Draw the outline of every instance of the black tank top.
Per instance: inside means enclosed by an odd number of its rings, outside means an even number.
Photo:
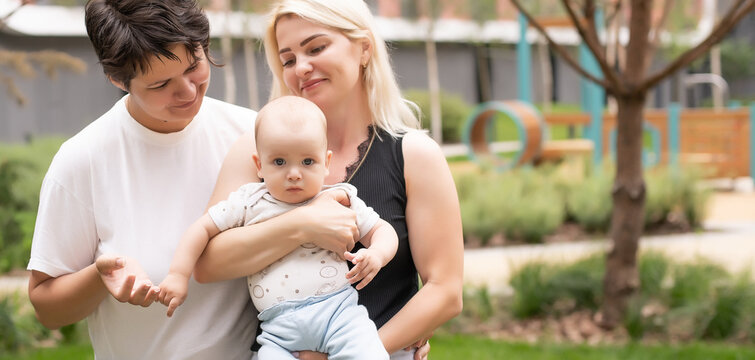
[[[402,138],[394,138],[382,130],[378,130],[379,137],[376,137],[364,161],[349,182],[358,189],[358,197],[377,212],[381,218],[393,226],[398,236],[398,248],[395,256],[377,275],[368,286],[359,291],[359,303],[366,307],[371,318],[379,328],[394,316],[410,299],[418,290],[418,275],[410,252],[405,212],[407,202],[402,145]],[[363,247],[361,243],[357,243],[355,251]]]

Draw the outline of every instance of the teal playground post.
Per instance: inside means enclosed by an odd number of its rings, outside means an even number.
[[[528,26],[528,22],[525,16],[520,12],[518,16],[519,26],[519,40],[517,44],[517,71],[518,99],[525,102],[532,103],[532,87],[531,83],[532,78],[531,73],[531,49],[526,37]]]
[[[605,100],[605,90],[599,85],[594,83],[586,78],[582,77],[580,81],[581,99],[581,106],[582,110],[590,115],[591,120],[591,124],[585,128],[585,137],[593,141],[594,146],[593,157],[593,162],[598,165],[602,160],[602,119]],[[581,43],[579,47],[579,55],[580,63],[585,70],[592,75],[598,78],[604,77],[597,61],[590,51],[586,44]],[[596,25],[603,24],[603,15],[602,11],[596,11],[595,18]],[[601,27],[597,31],[602,32]]]

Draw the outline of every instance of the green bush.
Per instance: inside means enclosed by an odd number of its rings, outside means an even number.
[[[562,204],[561,195],[556,189],[556,185],[541,172],[533,171],[529,169],[520,169],[518,173],[517,181],[511,183],[501,190],[510,192],[510,201],[505,202],[509,210],[507,216],[502,218],[503,230],[507,237],[517,239],[522,239],[527,242],[534,243],[542,242],[543,237],[554,232],[564,221],[565,210]]]
[[[4,294],[0,301],[0,355],[7,354],[13,354],[17,352],[37,346],[40,342],[53,340],[57,335],[52,332],[40,324],[36,317],[27,297],[19,293]]]
[[[41,138],[26,144],[0,144],[0,250],[0,274],[15,268],[24,267],[29,258],[33,231],[39,199],[39,192],[44,175],[54,155],[64,140],[60,138]]]
[[[471,176],[461,177],[459,182],[462,186],[459,191],[465,195],[460,196],[460,207],[464,233],[466,237],[473,236],[480,238],[484,245],[494,235],[502,232],[502,219],[509,214],[510,208],[505,206],[506,200],[515,195],[510,192],[506,191],[504,187],[497,185],[495,179],[487,176],[477,177]]]
[[[742,322],[751,321],[745,317],[749,313],[747,305],[753,301],[755,294],[753,286],[749,281],[749,277],[743,276],[737,281],[729,282],[715,287],[715,293],[710,316],[702,329],[702,337],[708,339],[719,340],[729,338],[742,328],[746,328],[748,324],[738,325]]]
[[[514,291],[511,307],[512,314],[518,318],[526,318],[541,315],[547,312],[548,308],[555,300],[555,295],[551,288],[549,288],[548,279],[550,277],[551,267],[541,262],[534,262],[525,265],[513,274],[510,280],[510,284]]]
[[[647,252],[638,257],[638,270],[640,282],[640,292],[644,295],[652,297],[660,297],[664,289],[664,282],[670,269],[670,261],[666,256],[661,253],[655,252]]]
[[[603,287],[603,279],[605,272],[605,258],[603,254],[596,254],[567,265],[559,266],[558,270],[554,271],[553,275],[549,281],[549,285],[560,299],[565,299],[573,303],[574,309],[587,309],[596,310],[601,302]]]
[[[613,176],[609,174],[607,170],[599,168],[581,182],[574,183],[567,187],[566,202],[566,207],[569,218],[573,219],[583,228],[587,231],[593,232],[598,231],[603,232],[607,232],[611,218],[612,205],[611,190],[613,183]]]
[[[644,297],[640,296],[633,296],[629,301],[623,323],[626,330],[630,338],[634,341],[641,340],[646,333],[648,333],[649,329],[652,324],[642,313],[642,310],[648,300]]]
[[[444,142],[453,143],[460,142],[464,124],[470,115],[472,110],[472,106],[459,96],[441,92],[441,109],[442,137]],[[430,129],[430,107],[429,92],[422,90],[408,90],[404,92],[405,98],[417,104],[422,112],[421,120],[423,128]]]
[[[0,143],[0,162],[5,161],[19,161],[30,165],[18,169],[19,175],[22,180],[16,183],[13,188],[14,192],[18,198],[32,205],[35,210],[39,200],[39,191],[45,174],[55,154],[61,145],[66,139],[62,137],[45,137],[41,138],[34,138],[31,142],[23,144],[12,144]]]
[[[510,284],[514,291],[511,307],[512,314],[519,319],[547,314],[566,312],[584,309],[597,309],[602,297],[602,283],[604,271],[604,260],[602,255],[593,255],[570,264],[561,264],[553,265],[540,262],[533,262],[525,265],[511,276]]]
[[[489,168],[474,172],[466,171],[462,174],[456,174],[455,179],[460,202],[465,237],[474,236],[484,241],[499,233],[504,233],[508,238],[538,243],[546,236],[552,233],[565,222],[574,222],[586,231],[606,234],[609,230],[612,207],[613,167],[608,164],[587,171],[588,175],[581,177],[552,166],[522,167],[503,173],[496,173]],[[663,167],[646,172],[647,191],[645,221],[648,229],[670,225],[679,230],[689,231],[700,226],[710,191],[699,186],[700,173],[694,170],[672,171]]]
[[[699,263],[689,264],[679,264],[675,266],[673,273],[673,284],[670,290],[669,297],[669,304],[671,308],[680,307],[699,303],[707,298],[711,291],[711,287],[715,282],[726,278],[728,274],[721,266],[701,259]]]
[[[704,260],[688,263],[675,262],[662,254],[650,252],[641,254],[639,260],[639,271],[642,284],[639,292],[630,299],[623,323],[630,337],[636,341],[649,336],[656,338],[663,335],[672,340],[692,340],[697,339],[724,340],[729,339],[755,341],[755,286],[750,273],[732,276],[719,266]],[[549,264],[542,262],[534,262],[526,264],[512,274],[510,284],[514,291],[510,304],[509,312],[516,318],[527,318],[548,315],[561,315],[585,309],[596,310],[601,301],[604,266],[604,255],[598,254],[569,264]]]
[[[88,331],[85,320],[63,327],[58,330],[50,330],[44,327],[37,319],[28,298],[25,292],[20,292],[5,293],[0,295],[0,358],[15,358],[27,353],[32,349],[42,346],[46,347],[64,344],[88,344],[89,340]]]
[[[509,173],[499,174],[490,173],[480,174],[471,174],[457,177],[457,190],[459,194],[464,235],[479,237],[484,242],[495,234],[504,233],[508,238],[523,240],[530,242],[540,242],[544,236],[554,232],[556,228],[563,223],[565,214],[560,194],[553,181],[549,180],[543,173],[526,169],[520,169]]]
[[[473,290],[472,294],[468,294],[465,291],[464,308],[472,312],[474,316],[483,321],[488,319],[493,316],[494,308],[492,298],[487,288],[483,286]]]
[[[4,250],[0,256],[0,273],[5,272],[15,267],[23,266],[28,259],[29,254],[24,243],[25,235],[22,220],[23,213],[31,210],[32,206],[37,207],[28,199],[24,199],[18,195],[17,187],[23,180],[21,175],[24,170],[32,165],[28,162],[12,159],[14,160],[0,160],[0,249]]]
[[[667,314],[658,312],[666,310],[666,304],[668,300],[668,282],[673,263],[663,253],[653,251],[641,253],[638,259],[638,273],[640,281],[639,292],[630,299],[624,321],[624,325],[631,339],[635,341],[642,339],[644,335],[651,333],[663,333],[668,322]],[[648,307],[655,310],[643,312]],[[690,318],[688,313],[684,318]]]
[[[17,351],[20,345],[19,333],[18,332],[11,316],[13,310],[8,299],[2,299],[0,302],[0,355]]]
[[[647,193],[645,211],[645,226],[650,227],[664,223],[669,223],[686,230],[700,226],[704,213],[705,203],[709,197],[711,191],[700,188],[697,184],[701,177],[698,171],[691,169],[683,171],[674,171],[668,168],[661,168],[647,172],[646,179]]]

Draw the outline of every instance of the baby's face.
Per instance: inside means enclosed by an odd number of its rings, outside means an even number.
[[[330,157],[321,131],[304,131],[290,132],[278,127],[278,129],[267,129],[264,135],[259,137],[257,145],[259,156],[257,164],[259,177],[263,178],[270,193],[276,199],[290,204],[299,203],[311,199],[321,190],[328,172]]]

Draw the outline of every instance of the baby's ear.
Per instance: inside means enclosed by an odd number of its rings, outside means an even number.
[[[325,176],[328,176],[329,174],[329,167],[331,159],[333,154],[331,150],[327,150],[326,152],[325,163],[324,162],[325,168]]]
[[[331,150],[327,150],[326,154],[325,163],[326,168],[329,168],[329,165],[333,155],[333,153]]]
[[[257,153],[254,153],[252,156],[254,164],[257,170],[257,176],[261,179],[262,177],[261,170],[262,164],[261,166],[261,161]]]

